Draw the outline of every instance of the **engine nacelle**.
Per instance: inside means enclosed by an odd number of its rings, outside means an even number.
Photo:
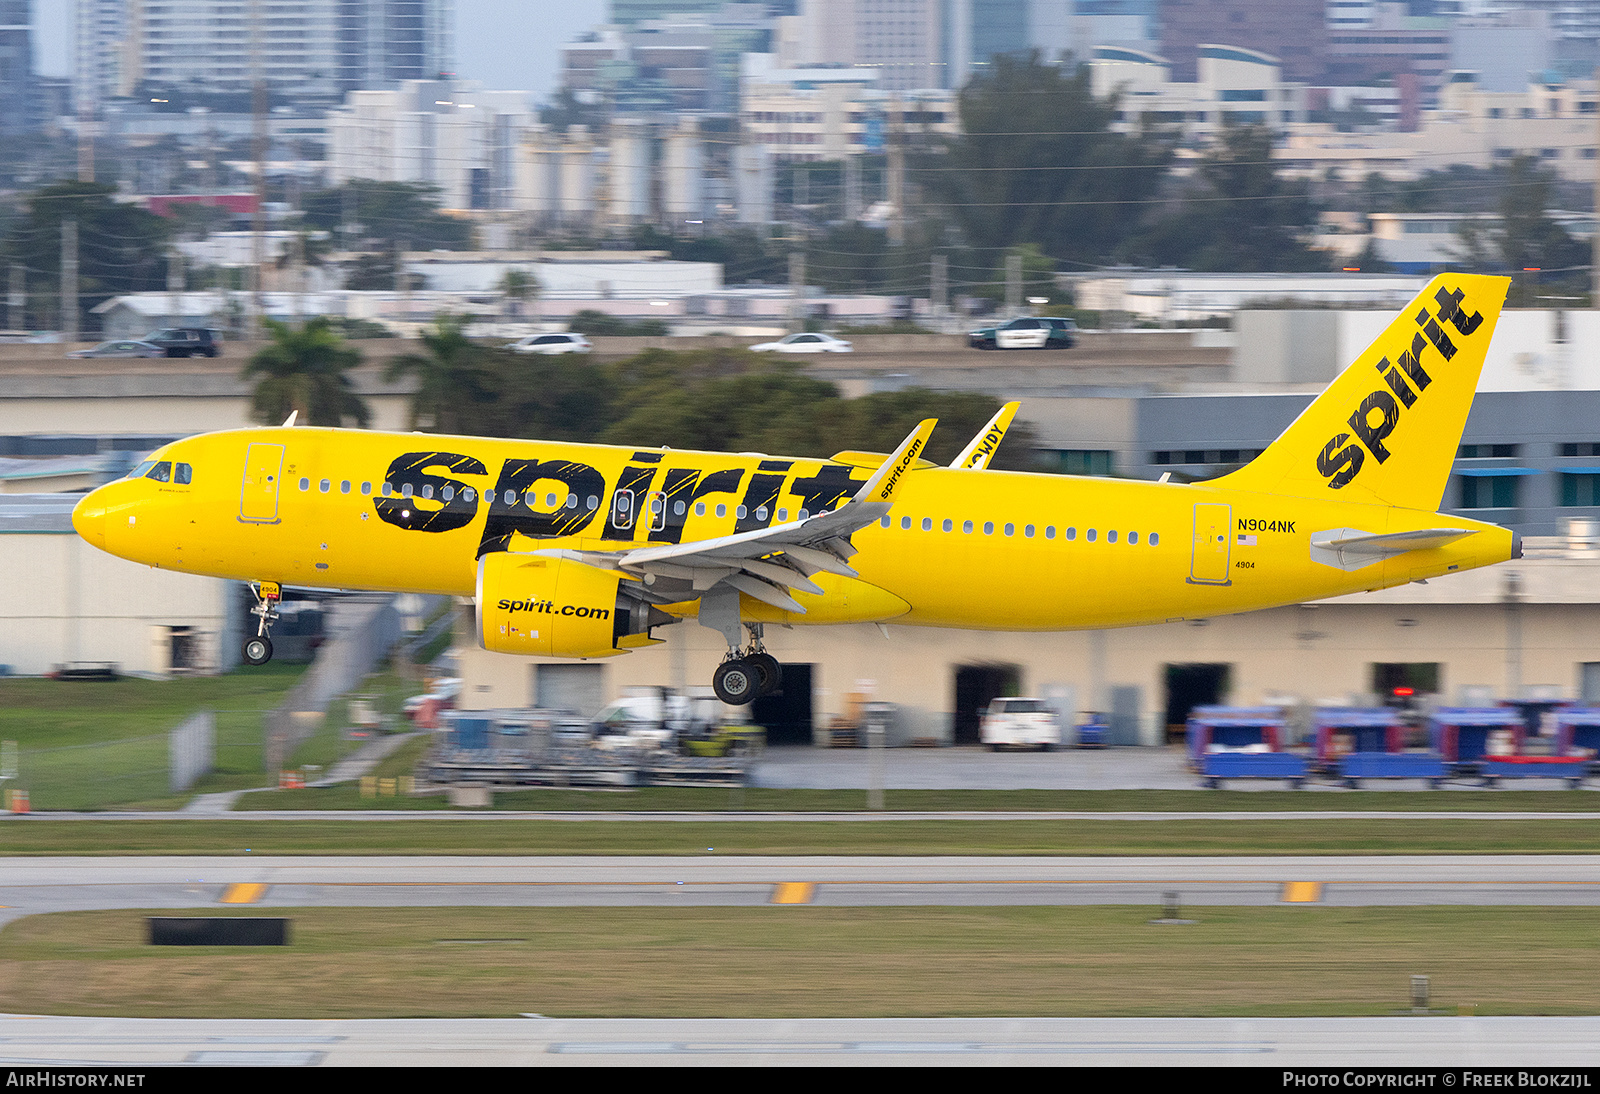
[[[623,574],[564,558],[500,552],[484,555],[479,561],[476,602],[480,646],[493,652],[578,658],[606,657],[627,651],[618,645],[648,620],[648,609],[620,593]]]

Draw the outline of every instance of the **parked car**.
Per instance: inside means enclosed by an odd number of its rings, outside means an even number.
[[[1064,348],[1070,348],[1076,344],[1076,324],[1072,319],[1061,317],[1019,317],[1001,325],[974,330],[969,333],[969,343],[972,347],[984,349]]]
[[[144,341],[163,349],[166,357],[185,358],[197,355],[213,358],[218,356],[221,351],[219,332],[206,328],[180,328],[161,329],[145,336]]]
[[[502,348],[519,353],[540,354],[589,353],[593,346],[583,334],[570,333],[559,333],[530,335],[506,345]]]
[[[753,345],[749,347],[752,351],[765,352],[796,353],[813,353],[826,352],[845,353],[854,352],[851,343],[826,334],[805,332],[791,334],[777,341]]]
[[[167,355],[166,350],[161,347],[145,341],[133,340],[105,341],[89,349],[70,352],[66,354],[67,358],[77,359],[100,358],[161,358]]]
[[[1061,731],[1055,712],[1039,698],[1008,698],[995,698],[985,710],[980,723],[980,741],[992,751],[1005,747],[1031,747],[1049,751],[1061,744]]]

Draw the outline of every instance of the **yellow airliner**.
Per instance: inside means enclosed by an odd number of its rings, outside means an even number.
[[[298,427],[243,429],[200,435],[162,447],[127,476],[86,495],[72,514],[78,534],[107,552],[151,566],[253,582],[260,621],[243,654],[254,665],[271,658],[269,631],[282,585],[437,593],[476,598],[479,642],[490,651],[578,658],[606,657],[653,644],[652,629],[691,615],[725,637],[730,651],[712,681],[724,701],[744,704],[777,685],[778,663],[762,648],[763,625],[875,622],[997,630],[1104,628],[1218,615],[1403,584],[1520,557],[1518,536],[1495,525],[1437,512],[1509,280],[1452,273],[1435,279],[1271,446],[1243,469],[1207,483],[1165,483],[986,470],[1017,406],[1010,403],[947,469],[918,458],[936,422],[924,420],[891,455],[842,451],[829,460]]]

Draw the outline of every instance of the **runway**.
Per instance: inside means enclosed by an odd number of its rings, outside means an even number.
[[[1592,1067],[1600,1062],[1600,1018],[1441,1017],[1250,1019],[1135,1018],[1131,1019],[668,1019],[282,1020],[268,1021],[82,1018],[0,1015],[0,1066],[92,1065],[117,1066],[227,1065],[436,1067],[443,1066],[669,1066],[872,1065],[971,1066],[1020,1065],[1482,1068],[1491,1067]]]
[[[201,908],[226,902],[263,908],[321,906],[747,906],[797,902],[822,906],[1163,904],[1169,892],[1192,905],[1324,904],[1341,906],[1422,905],[1600,905],[1600,855],[1431,856],[1075,857],[718,856],[710,847],[704,856],[398,857],[363,856],[12,858],[0,887],[0,924],[28,915],[59,911],[125,908]]]

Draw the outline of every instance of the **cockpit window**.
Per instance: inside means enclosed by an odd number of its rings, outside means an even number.
[[[147,460],[139,464],[129,473],[128,478],[135,479],[144,477],[155,465],[157,461],[151,460]]]
[[[172,466],[171,461],[161,461],[154,466],[145,476],[159,482],[171,482]]]
[[[176,463],[174,471],[174,482],[178,484],[190,484],[192,481],[192,466],[186,463]]]

